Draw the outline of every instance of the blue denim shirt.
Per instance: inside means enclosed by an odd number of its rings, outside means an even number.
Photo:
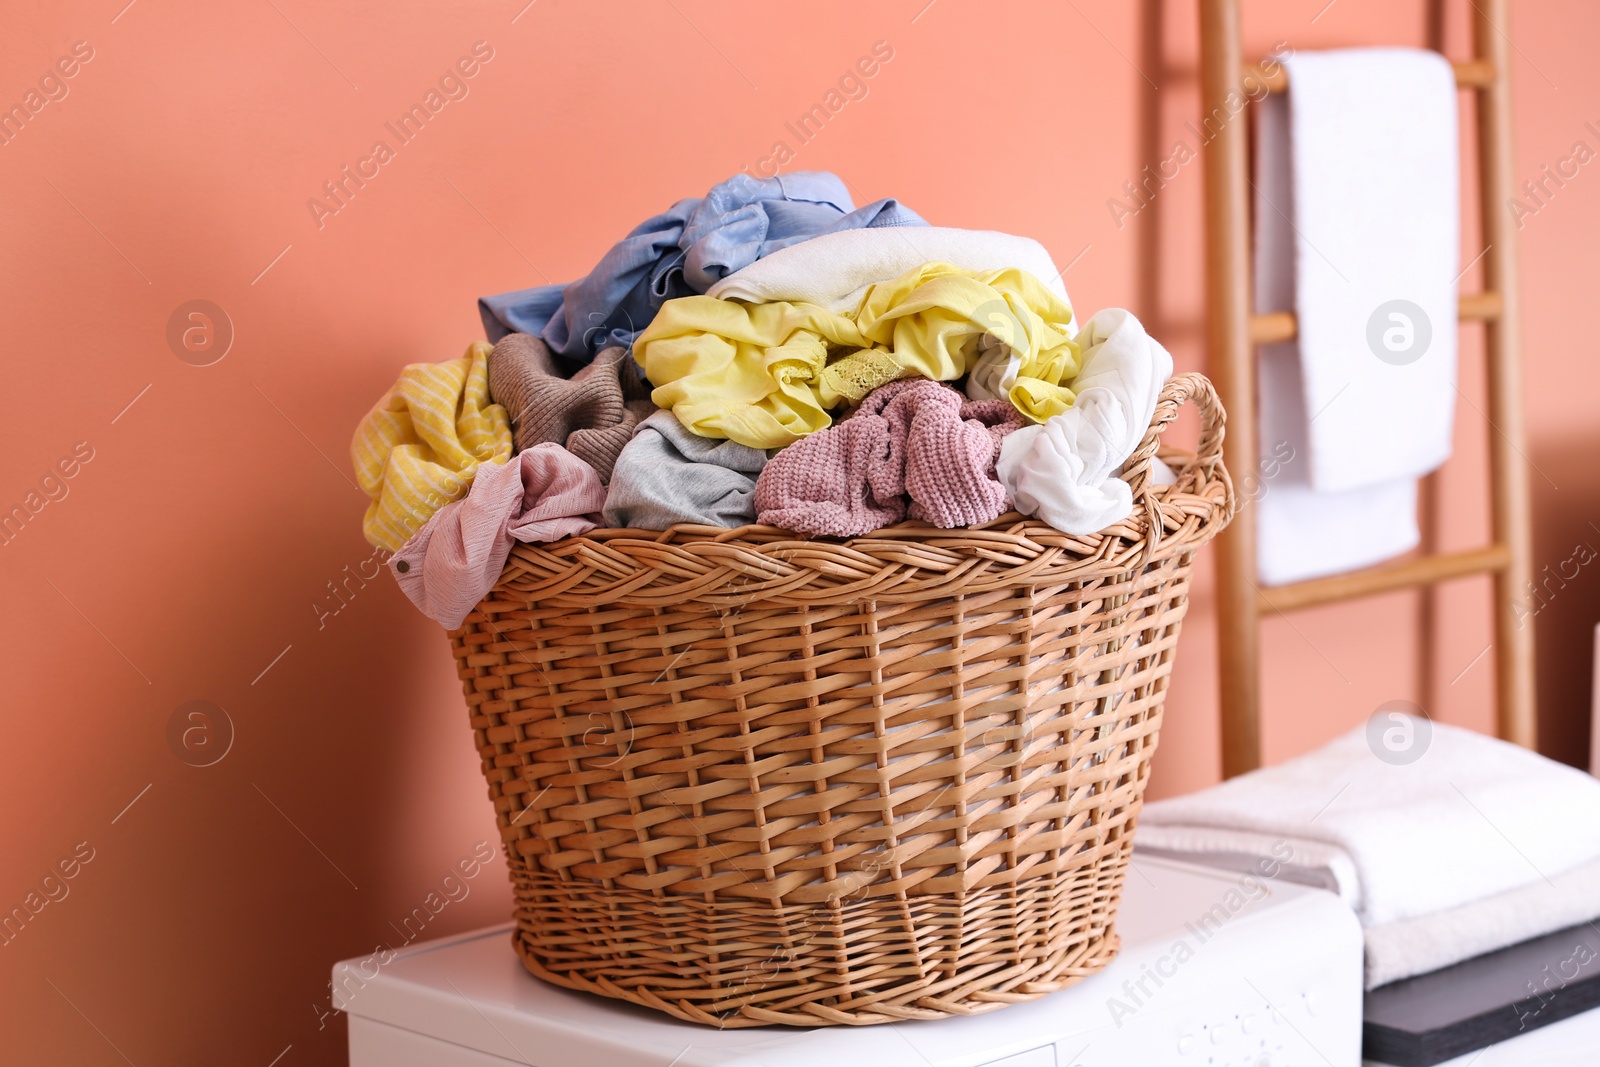
[[[480,313],[489,341],[496,342],[510,332],[538,333],[570,373],[590,362],[599,350],[616,345],[630,347],[666,300],[705,291],[722,278],[776,250],[822,234],[845,229],[928,225],[920,216],[889,198],[856,209],[841,179],[829,172],[796,172],[762,180],[740,173],[712,188],[705,197],[681,200],[666,212],[644,221],[608,251],[587,277],[566,285],[549,285],[479,298]]]

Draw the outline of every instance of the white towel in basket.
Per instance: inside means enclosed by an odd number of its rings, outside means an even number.
[[[841,314],[854,314],[870,285],[899,277],[911,269],[932,262],[946,262],[964,270],[994,270],[1017,267],[1034,275],[1052,292],[1070,305],[1061,277],[1047,250],[1038,241],[1001,232],[939,227],[894,227],[843,231],[822,235],[778,250],[719,281],[706,292],[708,296],[752,302],[795,301],[817,304]]]

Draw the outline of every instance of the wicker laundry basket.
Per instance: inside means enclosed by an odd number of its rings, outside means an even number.
[[[1166,384],[1152,425],[1129,465],[1135,513],[1096,536],[1071,536],[1012,513],[982,527],[948,530],[908,522],[848,541],[803,538],[771,527],[606,530],[548,545],[517,545],[497,586],[451,638],[516,891],[516,947],[529,972],[554,983],[644,1005],[714,1026],[861,1024],[982,1012],[1056,991],[1104,967],[1118,949],[1113,927],[1197,549],[1230,520],[1236,498],[1220,458],[1224,415],[1209,381],[1191,373]],[[1195,401],[1204,422],[1197,456],[1163,449],[1177,484],[1152,487],[1149,462],[1184,401]]]

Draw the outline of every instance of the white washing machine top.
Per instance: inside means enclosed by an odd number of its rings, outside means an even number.
[[[1334,895],[1306,887],[1134,855],[1117,924],[1123,951],[1106,970],[1060,993],[981,1016],[858,1027],[715,1029],[688,1023],[640,1007],[551,986],[527,975],[511,948],[511,924],[406,948],[381,967],[371,958],[341,962],[332,971],[336,1006],[349,1014],[351,1067],[851,1067],[1155,1067],[1357,1067],[1361,1063],[1362,937],[1356,918]]]

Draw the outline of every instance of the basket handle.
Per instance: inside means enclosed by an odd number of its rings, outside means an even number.
[[[1191,490],[1207,481],[1220,480],[1227,489],[1220,524],[1230,521],[1237,506],[1231,479],[1222,461],[1226,414],[1212,383],[1202,374],[1192,372],[1172,377],[1163,385],[1149,429],[1125,465],[1123,476],[1130,486],[1137,506],[1142,505],[1147,520],[1141,555],[1141,566],[1154,559],[1164,533],[1161,503],[1156,493],[1150,492],[1151,462],[1157,452],[1162,434],[1175,419],[1185,402],[1193,402],[1201,412],[1202,428],[1194,461],[1177,472],[1177,488]]]
[[[1221,471],[1226,415],[1212,382],[1200,373],[1190,372],[1171,377],[1162,388],[1151,423],[1140,443],[1124,465],[1123,474],[1137,500],[1148,486],[1151,470],[1151,461],[1156,454],[1164,431],[1177,417],[1185,402],[1193,402],[1199,410],[1202,426],[1195,461],[1191,466],[1209,477]],[[1181,483],[1191,470],[1187,468],[1179,473]]]

